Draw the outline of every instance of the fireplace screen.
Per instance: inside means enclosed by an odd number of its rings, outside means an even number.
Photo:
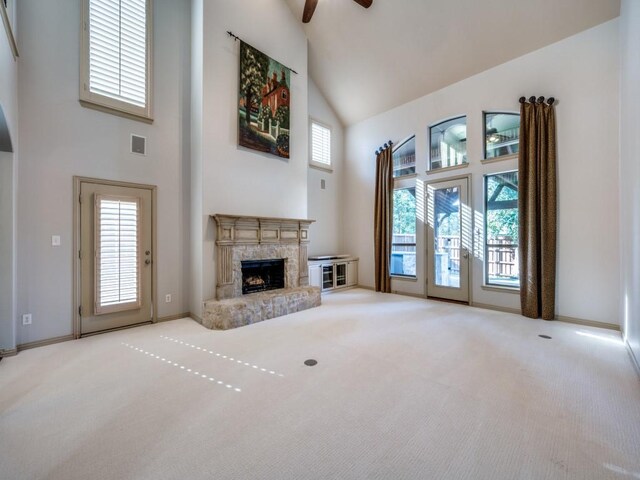
[[[241,262],[242,278],[242,293],[245,294],[276,289],[280,289],[285,287],[285,263],[284,259],[271,259],[269,260],[254,260]]]

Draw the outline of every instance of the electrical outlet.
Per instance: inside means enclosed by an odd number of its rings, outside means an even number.
[[[28,325],[32,324],[32,314],[23,314],[22,317],[22,321],[23,325]]]
[[[51,238],[51,245],[54,246],[60,246],[61,244],[61,239],[60,235],[53,235]]]
[[[166,303],[170,303],[172,300],[171,294],[167,294],[165,297],[165,301]]]

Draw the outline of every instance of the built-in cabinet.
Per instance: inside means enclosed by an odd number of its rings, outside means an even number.
[[[323,292],[331,291],[344,288],[356,286],[358,283],[358,258],[349,257],[347,258],[330,258],[319,260],[315,260],[309,259],[309,284],[313,286],[317,286],[321,288]]]

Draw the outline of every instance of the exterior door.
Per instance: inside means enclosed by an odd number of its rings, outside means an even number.
[[[148,189],[83,182],[80,186],[80,334],[83,335],[150,322],[153,318],[152,295],[153,262],[152,241],[152,190]]]
[[[468,200],[468,178],[459,179],[427,184],[427,272],[427,292],[428,296],[464,302],[469,302],[469,255],[472,239],[472,213]]]

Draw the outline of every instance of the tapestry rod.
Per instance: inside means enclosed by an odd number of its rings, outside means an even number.
[[[244,41],[230,31],[225,32],[236,41]],[[287,68],[293,73],[297,75],[299,73],[292,68],[285,66]],[[246,41],[245,43],[247,43]]]

